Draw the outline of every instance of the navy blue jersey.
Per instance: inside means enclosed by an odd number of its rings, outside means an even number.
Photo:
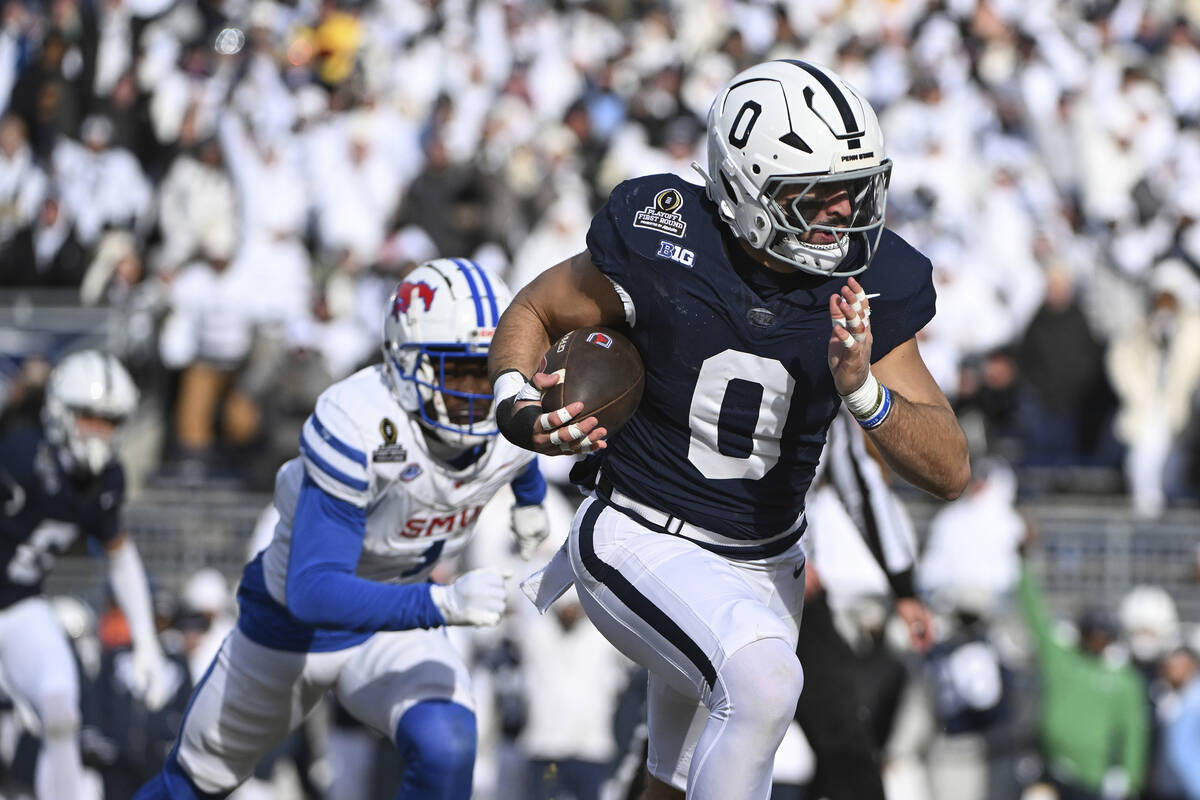
[[[597,456],[604,474],[619,491],[673,516],[732,539],[754,542],[790,530],[798,520],[829,426],[840,403],[827,362],[827,343],[832,330],[827,303],[846,279],[767,271],[740,247],[702,188],[668,174],[633,179],[618,186],[593,221],[586,240],[593,264],[628,293],[636,316],[628,333],[645,361],[645,391],[638,411]],[[933,317],[935,298],[929,261],[895,234],[885,230],[875,260],[858,279],[872,298],[873,361],[912,337]]]
[[[55,558],[68,549],[81,532],[102,542],[113,540],[119,533],[119,513],[124,497],[125,481],[123,469],[115,460],[98,476],[82,483],[64,469],[54,449],[38,428],[24,428],[0,438],[0,566],[0,609],[40,592],[45,575],[52,569]]]

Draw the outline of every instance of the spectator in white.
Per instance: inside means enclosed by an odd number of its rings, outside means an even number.
[[[1172,28],[1168,46],[1162,62],[1164,91],[1177,116],[1193,122],[1200,118],[1200,82],[1194,79],[1200,72],[1200,49],[1193,30],[1186,20],[1181,17]]]
[[[171,164],[158,190],[158,220],[163,239],[159,262],[162,268],[171,271],[181,267],[197,255],[198,243],[209,229],[236,230],[235,212],[237,207],[233,183],[224,165],[220,148],[215,139],[210,138],[200,143],[194,150],[180,153]]]
[[[633,665],[614,649],[585,616],[573,587],[553,604],[545,616],[530,618],[520,625],[521,663],[527,687],[528,716],[519,741],[530,760],[528,789],[518,796],[542,800],[568,795],[583,800],[597,800],[617,750],[612,724],[619,696],[626,686]]]
[[[308,208],[308,191],[302,175],[297,167],[289,137],[279,132],[250,131],[242,117],[234,112],[226,112],[221,117],[218,128],[222,152],[236,188],[242,219],[241,228],[246,239],[277,241],[298,237],[303,234]]]
[[[1155,585],[1139,585],[1127,592],[1121,600],[1118,611],[1118,618],[1122,637],[1127,644],[1135,664],[1139,666],[1148,683],[1152,682],[1158,669],[1158,661],[1183,643],[1178,612],[1174,601],[1169,593],[1163,587]]]
[[[84,305],[105,305],[120,306],[130,299],[135,287],[143,278],[143,263],[135,238],[128,230],[112,230],[103,235],[96,249],[96,254],[83,280],[80,290],[80,299]]]
[[[202,467],[211,456],[216,437],[213,421],[219,404],[225,438],[232,444],[246,444],[258,431],[259,411],[252,399],[235,385],[235,378],[250,352],[255,332],[254,312],[248,296],[261,291],[261,286],[247,282],[247,275],[230,267],[234,246],[231,232],[212,228],[201,243],[201,258],[184,268],[171,285],[171,311],[160,336],[160,353],[166,367],[183,370],[174,418],[175,434],[184,458],[196,458]]]
[[[527,775],[507,776],[501,763],[494,796],[543,800],[567,796],[583,800],[599,800],[599,791],[618,753],[613,724],[619,696],[626,687],[633,664],[615,650],[584,615],[573,589],[557,600],[544,616],[521,597],[509,597],[509,608],[515,610],[498,629],[469,631],[477,645],[507,638],[516,645],[524,691],[526,719],[517,743],[529,762]],[[574,507],[562,490],[550,485],[543,503],[552,532],[529,562],[519,560],[513,549],[510,530],[520,509],[514,507],[513,493],[505,488],[480,513],[467,564],[505,565],[521,578],[531,571],[531,563],[541,563],[554,554],[569,530]],[[498,735],[492,720],[481,715],[481,742]],[[476,684],[477,689],[494,685],[494,681],[486,679]],[[522,778],[528,779],[524,785],[511,785]],[[480,752],[497,750],[484,744]]]
[[[149,122],[157,140],[164,144],[188,144],[189,140],[202,139],[215,135],[218,118],[229,91],[233,65],[227,60],[216,62],[212,48],[205,42],[180,46],[172,34],[164,30],[154,29],[154,35],[145,46],[149,52],[139,65],[139,83],[150,95]],[[176,52],[179,63],[174,63]]]
[[[123,148],[109,147],[112,134],[112,123],[106,116],[92,115],[85,119],[81,127],[82,145],[67,138],[60,139],[53,152],[53,165],[64,203],[75,222],[75,228],[81,243],[88,247],[94,245],[106,227],[122,227],[142,233],[149,222],[153,198],[152,187],[133,154]]]
[[[1080,156],[1081,200],[1083,213],[1091,220],[1114,223],[1133,218],[1134,208],[1131,197],[1135,186],[1144,173],[1132,141],[1136,125],[1133,111],[1127,102],[1118,97],[1111,98],[1112,107],[1102,116],[1095,102],[1090,98],[1081,98],[1074,115],[1076,144]]]
[[[1028,207],[1029,179],[1023,174],[1032,170],[1026,153],[1007,151],[1001,147],[985,154],[991,164],[988,177],[990,184],[982,194],[978,207],[978,218],[988,220],[988,224],[979,227],[977,236],[972,237],[971,266],[990,283],[990,293],[1002,299],[1008,329],[1004,344],[1011,343],[1018,339],[1041,304],[1045,293],[1045,279],[1034,252],[1035,222]]]
[[[349,250],[360,264],[369,264],[375,260],[384,241],[388,222],[394,212],[401,186],[399,171],[391,161],[388,152],[376,145],[384,136],[372,115],[364,111],[343,116],[339,122],[326,127],[327,146],[310,154],[309,169],[314,181],[311,192],[316,206],[320,243],[328,251]]]
[[[194,631],[185,631],[185,635],[191,639],[188,643],[188,666],[194,683],[198,683],[220,648],[222,642],[236,624],[236,618],[233,612],[234,596],[224,576],[209,566],[200,570],[192,575],[185,584],[182,594],[182,611],[187,614],[197,615],[207,627]]]
[[[309,206],[309,194],[290,139],[279,132],[250,134],[242,117],[227,111],[219,122],[219,135],[223,153],[235,186],[240,214],[241,246],[232,272],[245,273],[253,286],[271,286],[271,292],[249,292],[254,316],[261,321],[303,319],[308,313],[311,294],[310,259],[301,239],[305,231]]]
[[[244,115],[257,132],[278,135],[290,129],[295,122],[296,104],[281,73],[281,65],[286,63],[282,30],[286,20],[283,6],[269,0],[256,0],[249,6],[246,50],[239,55],[245,62],[243,75],[233,88],[231,99],[234,110]]]
[[[27,126],[17,115],[9,113],[0,118],[0,247],[4,246],[24,227],[30,224],[37,216],[47,191],[47,177],[34,161],[33,152],[29,145]]]
[[[1008,465],[998,459],[987,459],[973,466],[971,482],[965,495],[942,508],[930,521],[928,541],[918,569],[918,585],[938,610],[950,610],[967,605],[981,616],[993,615],[1008,605],[1016,588],[1020,569],[1019,546],[1025,537],[1027,524],[1016,508],[1016,476]]]
[[[22,51],[22,39],[30,17],[29,13],[22,4],[11,3],[5,5],[3,9],[0,30],[0,97],[4,100],[0,104],[0,108],[7,108],[13,88],[17,80]]]
[[[311,320],[291,326],[288,339],[291,346],[315,351],[320,357],[323,377],[317,379],[324,385],[347,376],[369,360],[377,350],[376,320],[364,320],[361,315],[362,301],[374,292],[360,293],[357,278],[346,270],[338,270],[331,275],[321,290],[315,303]]]
[[[1106,359],[1108,375],[1120,403],[1114,429],[1118,439],[1128,447],[1125,463],[1125,475],[1135,514],[1147,519],[1160,516],[1178,482],[1178,460],[1182,458],[1180,435],[1189,423],[1194,396],[1200,381],[1200,280],[1185,262],[1170,258],[1154,267],[1149,280],[1149,314],[1135,318],[1130,327],[1112,340]]]
[[[514,255],[512,267],[506,279],[510,286],[518,289],[524,286],[543,271],[547,265],[557,263],[576,252],[587,231],[591,218],[591,214],[583,188],[567,185],[554,201]]]
[[[1148,800],[1180,800],[1178,777],[1170,767],[1169,756],[1165,746],[1166,730],[1178,707],[1179,667],[1194,664],[1183,648],[1183,638],[1176,605],[1170,594],[1162,586],[1143,584],[1133,588],[1121,598],[1117,614],[1121,638],[1128,649],[1133,665],[1141,675],[1148,691],[1147,703],[1152,719],[1146,787],[1142,796]],[[1185,661],[1178,660],[1181,654],[1185,654]]]
[[[132,67],[134,55],[134,43],[131,25],[131,10],[123,0],[104,0],[96,4],[96,13],[98,26],[92,93],[96,97],[107,97],[111,95],[118,81]]]

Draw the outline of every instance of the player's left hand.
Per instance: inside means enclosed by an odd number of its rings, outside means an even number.
[[[832,330],[828,345],[828,362],[838,393],[844,396],[864,385],[869,371],[871,350],[873,342],[869,320],[870,314],[870,304],[865,292],[856,279],[850,277],[839,293],[830,297],[829,307],[832,326]]]
[[[914,598],[902,598],[896,601],[896,613],[905,623],[908,629],[912,647],[919,652],[925,652],[931,647],[934,641],[933,632],[933,618],[929,609],[921,601]]]
[[[496,412],[497,425],[504,436],[519,447],[548,455],[571,455],[584,454],[607,447],[604,438],[608,433],[595,416],[577,419],[584,409],[584,403],[577,401],[557,410],[545,412],[541,405],[541,395],[548,388],[558,382],[558,376],[537,372],[518,394],[498,404]]]
[[[549,535],[549,520],[543,505],[531,505],[527,506],[513,506],[511,512],[511,528],[518,545],[520,558],[527,561],[533,556],[539,546]]]
[[[133,673],[132,678],[134,694],[141,698],[143,703],[149,711],[154,712],[163,707],[169,698],[171,690],[171,681],[168,664],[158,644],[149,644],[135,645],[132,652]]]

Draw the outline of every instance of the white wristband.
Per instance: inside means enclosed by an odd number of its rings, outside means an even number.
[[[518,370],[507,370],[496,378],[493,388],[494,404],[498,405],[503,401],[518,394],[528,381]]]
[[[883,393],[877,380],[870,371],[864,383],[858,388],[846,395],[841,395],[843,401],[850,412],[859,420],[868,419],[874,415],[883,403]]]

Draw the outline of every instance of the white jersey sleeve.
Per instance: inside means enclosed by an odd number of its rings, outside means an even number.
[[[330,495],[364,509],[369,502],[371,477],[363,435],[351,416],[337,401],[333,391],[326,391],[318,400],[314,411],[305,422],[300,436],[300,451],[307,475],[320,487]]]

